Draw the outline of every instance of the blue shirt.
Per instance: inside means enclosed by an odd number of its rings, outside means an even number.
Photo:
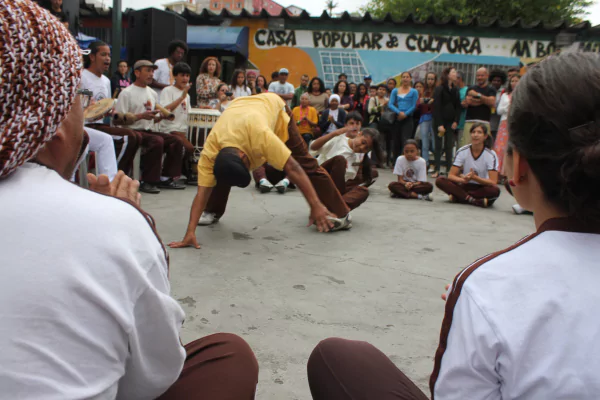
[[[392,90],[389,103],[388,104],[388,108],[392,111],[398,114],[398,113],[403,112],[407,116],[411,115],[415,110],[417,102],[419,96],[417,90],[413,88],[403,97],[398,96],[398,89],[396,88]]]

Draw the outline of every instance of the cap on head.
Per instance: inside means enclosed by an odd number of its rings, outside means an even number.
[[[0,177],[7,176],[22,164],[35,157],[44,144],[52,139],[59,125],[63,121],[70,111],[79,86],[82,67],[82,53],[76,41],[63,24],[48,12],[29,0],[0,0],[0,41],[3,45],[0,51],[1,78],[0,83]]]
[[[288,69],[284,68],[281,68],[278,73],[281,75],[282,74],[289,75],[289,73]]]
[[[143,67],[150,67],[154,69],[155,70],[159,67],[150,61],[146,60],[138,60],[134,65],[133,70],[137,70]]]
[[[371,75],[365,75],[363,79],[366,80],[372,80],[372,79]]]
[[[247,167],[245,166],[236,149],[230,148],[225,148],[219,152],[215,160],[213,171],[215,178],[218,183],[222,183],[229,186],[246,187],[250,184],[251,178]]]

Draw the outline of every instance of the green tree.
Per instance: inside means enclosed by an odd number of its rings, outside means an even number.
[[[370,12],[374,17],[381,18],[389,13],[396,18],[403,18],[411,14],[420,19],[426,19],[432,15],[438,18],[448,18],[454,16],[460,20],[475,17],[486,19],[498,18],[503,21],[512,21],[520,18],[527,22],[541,21],[548,22],[554,22],[564,20],[574,23],[579,21],[588,14],[587,8],[594,3],[591,0],[451,0],[372,0],[361,10]]]
[[[335,8],[337,8],[338,4],[337,2],[334,2],[334,0],[327,0],[326,3],[326,8],[328,11],[329,15],[332,15]]]

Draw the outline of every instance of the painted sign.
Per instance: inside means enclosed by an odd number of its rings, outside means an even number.
[[[259,49],[270,49],[283,46],[290,47],[320,49],[334,49],[409,52],[444,54],[479,55],[502,57],[513,57],[540,58],[552,53],[556,48],[553,42],[543,41],[461,36],[450,36],[426,34],[399,33],[358,32],[284,30],[257,29],[253,37],[255,46]]]

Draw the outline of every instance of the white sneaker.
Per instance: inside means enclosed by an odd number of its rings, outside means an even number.
[[[218,222],[218,218],[216,218],[215,213],[203,212],[199,220],[198,225],[205,226],[213,224],[217,222]]]
[[[329,232],[333,232],[341,230],[348,230],[352,228],[352,219],[350,214],[347,214],[345,217],[341,218],[327,217],[328,219],[329,220],[333,222],[334,226]]]
[[[525,209],[518,204],[516,204],[512,206],[512,208],[513,212],[518,215],[527,214],[531,214],[531,212]]]
[[[429,202],[433,201],[433,196],[432,198],[431,194],[425,194],[427,195],[422,195],[421,199],[427,201],[431,201]]]
[[[289,181],[287,178],[285,178],[279,182],[275,185],[276,190],[281,194],[283,194],[286,192],[290,182]]]
[[[270,192],[273,188],[274,187],[268,180],[263,178],[263,179],[260,180],[259,185],[259,189],[261,193],[266,193]]]

